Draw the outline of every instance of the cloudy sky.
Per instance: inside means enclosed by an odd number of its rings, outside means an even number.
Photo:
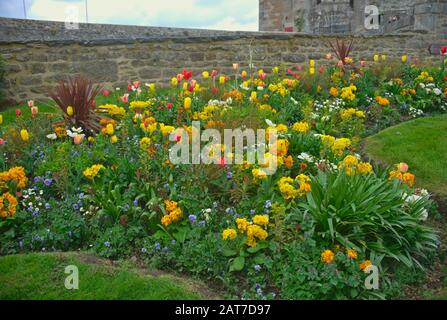
[[[201,28],[229,30],[241,30],[254,31],[258,30],[258,0],[88,0],[88,14],[89,22],[98,23],[125,24],[154,26]],[[79,15],[79,22],[86,22],[85,0],[0,0],[0,16],[7,17],[23,18],[25,13],[23,3],[25,2],[27,17],[33,19],[66,21],[68,15]]]

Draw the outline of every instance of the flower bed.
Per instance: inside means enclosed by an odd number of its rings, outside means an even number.
[[[1,154],[0,251],[2,255],[32,251],[62,251],[89,249],[104,257],[115,259],[136,255],[152,266],[189,273],[224,286],[229,297],[261,299],[265,298],[306,299],[386,298],[398,295],[402,284],[411,279],[401,276],[423,271],[437,253],[439,242],[435,230],[424,222],[436,213],[434,203],[426,190],[416,188],[418,180],[404,162],[389,168],[376,167],[357,154],[364,136],[401,121],[428,113],[445,111],[447,104],[446,76],[443,69],[410,65],[406,57],[396,62],[374,57],[375,62],[354,62],[350,58],[331,66],[318,66],[311,60],[307,66],[289,70],[277,66],[268,74],[262,70],[241,70],[234,64],[234,75],[220,75],[215,69],[196,76],[186,70],[171,79],[169,89],[134,81],[125,89],[101,90],[85,79],[78,77],[60,85],[51,95],[63,112],[52,116],[40,114],[38,108],[30,100],[31,116],[26,118],[18,112],[15,122],[1,126]],[[256,144],[247,138],[243,149],[234,144],[206,140],[205,132],[224,137],[227,128],[239,135],[246,129],[265,130]],[[187,144],[187,162],[173,161],[173,148]],[[207,148],[201,149],[196,162],[188,144],[200,139]],[[381,288],[376,290],[364,285],[373,272],[378,272]]]

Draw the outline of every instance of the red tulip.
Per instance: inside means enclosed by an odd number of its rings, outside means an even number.
[[[103,90],[103,95],[104,97],[108,97],[109,93],[110,92],[106,89]]]
[[[217,94],[218,92],[218,88],[217,87],[213,87],[212,90],[213,94]]]
[[[128,91],[132,91],[132,86],[130,83],[127,87]]]
[[[4,139],[2,138],[0,138],[0,145],[4,145]]]
[[[189,80],[192,76],[193,75],[192,71],[184,70],[183,71],[183,76],[185,80]]]
[[[168,104],[167,102],[167,107],[169,110],[172,109],[173,105],[170,101]]]
[[[213,77],[216,77],[218,73],[217,70],[213,69],[211,73],[212,78]]]
[[[220,166],[223,167],[226,165],[226,161],[224,157],[221,157],[219,163]]]
[[[139,81],[134,81],[133,84],[134,87],[137,88],[139,87],[140,83]]]
[[[441,46],[440,49],[441,54],[444,55],[447,53],[447,46]]]
[[[20,109],[16,109],[15,112],[16,116],[21,116],[22,115],[22,111]]]
[[[123,103],[127,103],[129,99],[129,94],[125,94],[125,95],[121,97],[121,99]]]

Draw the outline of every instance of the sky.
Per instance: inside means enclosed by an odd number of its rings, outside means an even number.
[[[175,27],[197,28],[227,30],[258,31],[258,0],[88,0],[88,20],[92,23],[102,23],[152,26]],[[24,18],[25,13],[23,3],[25,3],[27,17],[31,19],[46,20],[67,21],[68,17],[79,17],[68,21],[76,20],[80,22],[86,22],[85,0],[0,0],[0,17]]]

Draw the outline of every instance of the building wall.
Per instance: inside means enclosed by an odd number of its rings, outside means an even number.
[[[79,24],[79,30],[66,30],[64,23],[0,18],[0,54],[6,63],[6,77],[7,97],[15,101],[22,101],[28,99],[46,99],[48,90],[66,76],[82,73],[109,88],[124,87],[131,81],[154,82],[167,85],[172,77],[185,68],[191,68],[196,76],[206,69],[216,68],[221,72],[229,75],[233,74],[231,67],[236,61],[246,70],[250,64],[250,55],[256,68],[263,68],[268,71],[274,66],[283,64],[288,67],[293,67],[307,63],[309,59],[315,59],[318,63],[326,63],[324,59],[325,54],[330,51],[327,41],[335,39],[330,36],[320,36],[296,33],[254,32],[234,32],[186,29],[141,27],[92,24]],[[359,36],[355,38],[354,59],[371,61],[374,53],[386,53],[390,59],[399,59],[405,53],[410,59],[428,60],[434,58],[428,55],[427,48],[434,41],[426,34],[408,34],[396,36]]]
[[[327,0],[260,0],[260,31],[283,31],[286,23],[294,22],[293,31],[298,32],[305,32],[315,34],[387,34],[391,33],[423,30],[436,35],[441,39],[447,38],[447,0]],[[368,30],[364,27],[365,5],[375,5],[379,8],[380,18],[380,26],[378,30]],[[301,22],[296,24],[297,20]]]

